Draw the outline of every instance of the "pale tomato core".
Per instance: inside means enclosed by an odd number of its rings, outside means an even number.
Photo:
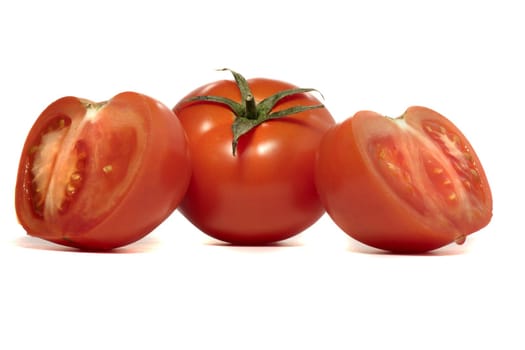
[[[70,129],[74,128],[78,128],[78,125],[71,125],[71,119],[65,116],[63,117],[58,117],[50,123],[45,133],[41,136],[40,143],[32,148],[33,158],[31,170],[34,194],[34,202],[35,210],[41,215],[45,215],[44,211],[54,213],[62,208],[62,204],[68,191],[71,195],[73,190],[68,179],[80,177],[77,173],[75,167],[75,158],[68,156],[69,152],[61,152],[64,148],[71,137]],[[55,176],[60,173],[63,176]]]

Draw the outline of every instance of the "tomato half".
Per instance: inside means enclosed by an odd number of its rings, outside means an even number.
[[[242,104],[242,94],[238,85],[232,80],[222,80],[197,88],[174,107],[175,114],[179,117],[188,137],[192,158],[192,176],[188,191],[179,208],[180,212],[202,231],[217,239],[235,244],[267,244],[294,236],[317,221],[324,212],[314,185],[314,168],[315,156],[322,134],[335,122],[326,108],[309,109],[280,118],[267,120],[242,135],[234,147],[236,154],[232,153],[232,124],[237,116],[228,106],[210,101],[187,103],[188,99],[203,95],[227,98]],[[297,88],[288,83],[270,79],[258,78],[245,81],[255,102],[261,106],[261,101],[279,92]],[[319,100],[307,93],[297,93],[279,100],[271,110],[277,113],[296,106],[308,106],[319,105]],[[237,80],[243,80],[242,76],[236,75]]]
[[[187,188],[191,171],[189,151],[183,129],[171,110],[154,99],[138,93],[124,92],[105,102],[97,103],[74,97],[64,97],[50,104],[37,119],[27,137],[21,156],[16,187],[15,203],[18,219],[28,234],[64,245],[91,250],[107,250],[131,243],[145,236],[164,220],[177,207]]]
[[[337,225],[350,236],[365,244],[378,248],[398,252],[422,252],[439,248],[452,242],[463,243],[467,235],[479,230],[488,224],[492,215],[492,197],[488,181],[479,159],[470,143],[455,125],[437,112],[423,107],[410,107],[400,118],[391,119],[370,111],[362,111],[330,129],[323,138],[318,155],[316,167],[316,184],[327,212]]]

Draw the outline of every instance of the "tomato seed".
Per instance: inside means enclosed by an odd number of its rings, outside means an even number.
[[[474,162],[473,161],[473,158],[471,154],[468,152],[464,152],[463,155],[466,160],[470,163]]]
[[[79,182],[81,180],[81,176],[80,173],[76,172],[75,172],[71,174],[70,179],[73,182]]]
[[[70,183],[68,183],[66,187],[66,193],[68,196],[72,196],[76,193],[76,189],[74,185]]]
[[[387,161],[385,161],[385,163],[388,168],[388,169],[392,170],[396,170],[397,167],[392,163]]]

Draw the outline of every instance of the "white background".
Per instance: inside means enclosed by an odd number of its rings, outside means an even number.
[[[522,166],[524,145],[521,126],[524,118],[525,14],[519,1],[238,1],[22,1],[5,1],[0,4],[0,98],[2,103],[0,205],[0,349],[125,349],[301,349],[476,349],[524,349],[525,288],[523,282],[524,251]],[[484,164],[494,194],[494,217],[488,227],[471,236],[463,246],[449,246],[429,254],[413,256],[384,254],[359,245],[335,227],[327,216],[300,235],[275,247],[232,247],[219,244],[193,228],[177,212],[146,238],[114,253],[100,254],[77,252],[28,237],[17,223],[13,204],[15,176],[22,145],[34,120],[49,103],[67,94],[101,101],[128,89],[151,95],[171,107],[194,87],[230,76],[214,69],[231,67],[249,78],[263,76],[321,90],[326,104],[338,122],[364,108],[397,117],[410,105],[424,105],[443,113],[464,131]]]

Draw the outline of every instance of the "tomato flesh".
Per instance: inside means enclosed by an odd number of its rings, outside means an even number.
[[[327,211],[337,224],[348,234],[364,243],[382,249],[407,252],[432,250],[455,241],[461,244],[467,235],[487,225],[492,215],[492,198],[487,179],[477,156],[466,138],[448,119],[429,109],[421,107],[410,107],[402,117],[391,119],[372,112],[360,112],[327,132],[321,144],[316,171],[316,182]]]

